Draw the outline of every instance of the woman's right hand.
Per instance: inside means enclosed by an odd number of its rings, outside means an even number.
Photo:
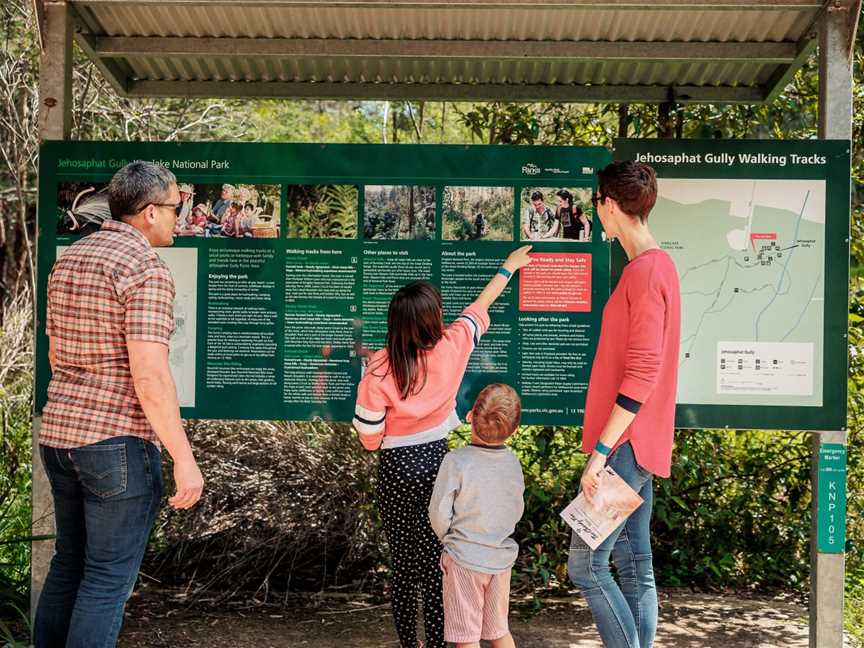
[[[519,248],[512,252],[507,258],[503,264],[503,267],[513,273],[525,266],[531,263],[532,259],[529,254],[529,253],[533,246],[527,245]]]

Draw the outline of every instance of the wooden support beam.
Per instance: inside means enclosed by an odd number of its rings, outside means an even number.
[[[86,36],[86,41],[96,56],[115,58],[168,58],[212,56],[223,57],[332,57],[443,58],[520,59],[618,61],[739,61],[773,63],[792,63],[799,53],[797,43],[775,42],[616,42],[594,41],[527,41],[391,39],[249,38],[124,37]]]
[[[669,101],[671,95],[677,103],[734,103],[757,104],[764,100],[765,92],[761,87],[640,86],[510,85],[440,84],[410,83],[406,84],[368,83],[294,82],[170,81],[133,80],[128,83],[127,94],[131,97],[245,97],[350,100],[493,101],[531,102],[548,101],[579,103],[661,103]]]

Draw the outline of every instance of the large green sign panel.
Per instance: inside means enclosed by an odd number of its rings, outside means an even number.
[[[413,280],[428,280],[442,287],[446,320],[451,320],[476,297],[509,252],[524,242],[534,245],[535,263],[515,277],[491,311],[492,326],[472,356],[456,405],[463,414],[484,384],[501,381],[513,385],[523,397],[524,423],[580,424],[603,306],[609,294],[609,248],[592,213],[590,198],[597,170],[611,159],[604,148],[539,147],[208,144],[50,142],[42,146],[40,158],[37,410],[43,408],[49,373],[44,325],[47,276],[57,255],[77,239],[93,214],[104,208],[104,186],[116,170],[132,159],[147,159],[164,165],[176,174],[184,203],[178,214],[175,245],[158,250],[172,269],[177,286],[176,327],[170,354],[183,416],[192,418],[305,419],[318,416],[334,420],[350,420],[356,388],[368,352],[383,345],[388,301],[396,289]]]
[[[844,141],[744,141],[618,140],[615,152],[616,159],[634,159],[652,165],[658,173],[658,201],[648,220],[653,235],[676,263],[681,283],[682,319],[677,420],[678,427],[727,427],[834,430],[846,428],[846,346],[849,237],[849,143]],[[626,262],[620,247],[613,247],[613,279]]]

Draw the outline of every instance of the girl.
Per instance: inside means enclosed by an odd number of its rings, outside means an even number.
[[[678,274],[670,256],[659,247],[648,227],[648,216],[657,199],[656,175],[651,167],[632,161],[617,161],[598,172],[599,189],[592,200],[608,239],[617,239],[630,259],[604,309],[601,330],[588,387],[583,430],[583,451],[591,454],[581,478],[581,488],[590,504],[596,496],[607,464],[644,499],[642,504],[596,550],[592,550],[573,532],[568,564],[569,576],[586,598],[604,645],[608,648],[652,648],[657,626],[657,598],[652,563],[650,528],[654,476],[670,476],[680,335],[680,298]],[[619,583],[614,580],[610,571],[610,556],[616,565]]]
[[[402,648],[417,648],[417,591],[422,594],[427,648],[444,648],[443,629],[442,576],[439,564],[442,549],[429,521],[428,507],[439,467],[448,449],[447,436],[461,422],[455,410],[455,399],[471,353],[489,326],[488,308],[501,294],[513,273],[531,262],[528,245],[512,252],[475,301],[448,327],[444,327],[441,295],[435,287],[425,282],[414,282],[397,291],[390,303],[385,348],[373,354],[358,388],[357,403],[353,424],[364,447],[370,451],[381,448],[378,483],[378,502],[392,558],[392,605],[394,620]]]

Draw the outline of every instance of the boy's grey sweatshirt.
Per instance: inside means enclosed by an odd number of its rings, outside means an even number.
[[[429,506],[430,521],[445,550],[459,565],[471,570],[486,573],[497,573],[509,570],[513,565],[518,554],[518,544],[511,537],[524,509],[523,495],[524,481],[520,463],[511,450],[505,446],[490,447],[470,445],[448,453],[441,464]]]

